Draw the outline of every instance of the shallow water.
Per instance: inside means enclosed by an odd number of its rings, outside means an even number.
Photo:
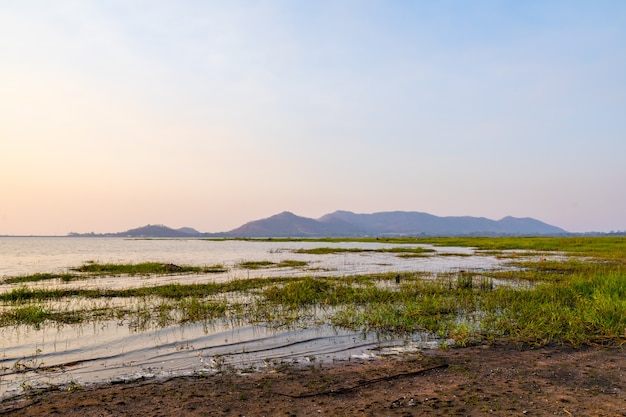
[[[1,328],[0,397],[14,396],[31,388],[46,386],[66,387],[141,378],[216,372],[220,367],[257,368],[283,362],[323,361],[372,357],[383,345],[386,349],[427,348],[437,344],[438,340],[423,334],[415,335],[409,340],[380,340],[373,334],[362,335],[325,326],[295,330],[276,330],[261,326],[233,326],[196,324],[138,331],[127,321],[106,321],[87,325],[44,326],[40,329],[24,326]],[[58,281],[26,283],[29,287],[46,286],[93,288],[114,288],[158,285],[168,282],[191,283],[212,282],[253,277],[320,275],[343,276],[394,271],[444,272],[462,270],[482,270],[502,267],[503,261],[491,256],[438,256],[442,253],[473,254],[472,248],[440,248],[424,245],[438,252],[428,256],[415,258],[400,258],[391,253],[362,252],[321,255],[297,254],[293,250],[320,247],[367,248],[397,247],[399,244],[363,243],[218,241],[188,240],[130,240],[115,238],[0,238],[0,277],[18,276],[40,272],[67,272],[69,268],[91,261],[121,263],[152,261],[201,266],[221,264],[229,268],[227,273],[154,277],[109,277],[64,283]],[[238,262],[267,260],[278,262],[286,259],[301,260],[309,263],[308,268],[279,268],[252,270],[237,268]],[[20,284],[0,285],[0,292],[8,291]]]
[[[209,374],[227,368],[249,371],[288,364],[371,358],[394,351],[432,347],[437,341],[425,335],[414,335],[412,339],[396,339],[382,340],[371,334],[367,335],[334,329],[327,326],[294,330],[274,330],[261,326],[232,327],[215,325],[208,328],[200,324],[177,326],[134,333],[115,322],[107,322],[92,326],[75,326],[57,329],[46,328],[34,332],[27,329],[2,329],[3,350],[1,388],[1,398],[17,395],[27,389],[54,386],[67,389],[73,385],[85,386],[107,382],[123,382],[141,378],[154,378],[195,374]]]
[[[394,244],[351,242],[265,242],[243,241],[211,241],[195,239],[144,240],[112,238],[0,238],[0,277],[10,277],[45,272],[66,273],[71,268],[89,261],[104,263],[136,263],[150,261],[199,266],[221,264],[228,268],[228,272],[220,273],[159,276],[109,277],[63,283],[58,281],[29,283],[29,287],[46,287],[55,286],[87,288],[121,288],[160,285],[173,282],[184,283],[222,282],[234,279],[285,276],[342,276],[358,274],[382,273],[390,271],[416,271],[439,272],[463,269],[468,270],[490,269],[502,265],[503,261],[491,256],[434,256],[438,254],[473,255],[472,248],[443,248],[426,245],[405,245],[427,247],[437,251],[432,255],[413,258],[400,258],[391,253],[365,252],[350,252],[322,255],[294,253],[293,250],[326,247],[374,249],[401,246]],[[279,262],[285,260],[305,261],[309,264],[303,268],[282,268],[244,269],[236,266],[243,261],[264,261]],[[0,285],[0,291],[6,291],[23,284]]]

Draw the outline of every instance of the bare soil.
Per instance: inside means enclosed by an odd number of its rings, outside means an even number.
[[[34,393],[0,403],[0,415],[9,416],[316,416],[481,416],[533,416],[554,415],[577,416],[626,416],[626,349],[591,347],[576,349],[560,347],[533,349],[499,346],[427,351],[417,354],[407,354],[369,361],[350,361],[302,366],[285,366],[260,373],[244,374],[228,371],[216,375],[142,381],[80,389],[69,392],[53,391]]]

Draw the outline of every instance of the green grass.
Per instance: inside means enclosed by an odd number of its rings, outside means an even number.
[[[278,268],[299,268],[307,266],[308,262],[304,261],[294,260],[283,260],[279,262],[275,262],[266,260],[262,260],[260,261],[243,261],[239,262],[236,266],[243,269],[249,269],[253,270],[260,269],[277,267]]]
[[[326,322],[340,328],[402,335],[423,331],[454,340],[460,345],[505,341],[540,346],[549,344],[618,346],[626,343],[626,238],[603,238],[496,238],[432,239],[431,243],[445,245],[463,245],[494,251],[517,249],[530,252],[531,258],[515,257],[508,262],[518,268],[494,271],[431,274],[406,272],[344,277],[318,277],[243,279],[221,283],[175,284],[119,290],[57,289],[30,288],[25,285],[0,294],[3,305],[0,315],[0,326],[20,324],[40,326],[46,323],[74,323],[109,318],[127,319],[137,330],[146,326],[201,321],[230,320],[236,323],[257,323],[304,326]],[[58,311],[45,302],[67,298],[82,300],[119,298],[143,300],[131,308],[88,308],[78,311]],[[557,258],[537,258],[536,252],[562,254]],[[532,282],[532,285],[494,285],[501,282]],[[305,266],[289,259],[284,266],[296,267]],[[260,265],[278,266],[282,264],[263,260]],[[106,274],[133,272],[112,272],[107,269]],[[391,253],[412,253],[400,250]]]
[[[141,275],[162,274],[185,273],[197,273],[206,272],[203,267],[186,265],[182,266],[169,263],[150,262],[122,264],[107,263],[103,264],[93,262],[89,262],[72,269],[73,271],[98,275]]]
[[[435,252],[433,249],[421,247],[403,247],[381,248],[351,248],[329,247],[315,247],[317,248],[303,249],[297,249],[293,251],[295,253],[320,255],[342,253],[359,253],[364,252],[387,253],[393,253],[399,256],[404,257],[423,256],[429,253]]]
[[[307,266],[309,262],[303,261],[286,259],[288,260],[283,260],[278,263],[276,267],[285,268],[302,268]]]
[[[112,264],[108,263],[102,264],[94,262],[88,262],[80,266],[69,269],[77,273],[38,273],[22,276],[4,278],[3,283],[8,284],[34,282],[57,279],[66,282],[89,279],[94,277],[127,275],[131,276],[138,275],[166,275],[192,273],[196,274],[207,273],[222,273],[229,270],[221,264],[206,266],[193,266],[185,265],[181,266],[169,263],[147,262],[135,264]]]
[[[271,261],[264,260],[262,261],[243,261],[239,262],[236,266],[240,268],[246,269],[250,269],[254,270],[258,269],[267,268],[273,267],[277,265],[276,263]]]
[[[307,254],[321,255],[341,253],[355,253],[366,252],[366,249],[358,248],[350,248],[328,247],[315,247],[317,248],[303,249],[297,249],[293,251],[294,253]]]
[[[41,281],[58,279],[64,282],[75,281],[73,280],[85,279],[81,276],[76,274],[62,273],[64,274],[50,273],[34,273],[36,274],[22,276],[10,277],[3,280],[3,283],[8,284],[20,283],[31,282],[37,282]]]
[[[599,237],[501,237],[497,238],[477,237],[455,238],[421,238],[420,243],[428,243],[440,246],[450,246],[473,247],[486,251],[518,250],[546,252],[563,252],[577,256],[588,256],[600,259],[626,262],[626,237],[601,236]]]

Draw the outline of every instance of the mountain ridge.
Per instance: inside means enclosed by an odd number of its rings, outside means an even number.
[[[338,210],[315,219],[299,216],[289,211],[285,211],[266,218],[250,221],[239,227],[226,232],[212,233],[202,233],[191,227],[175,229],[162,225],[148,225],[128,230],[124,232],[99,234],[90,233],[86,234],[70,233],[69,236],[94,236],[146,238],[153,237],[176,238],[194,238],[203,237],[226,238],[315,237],[404,236],[488,236],[513,235],[523,236],[542,235],[562,235],[570,233],[563,229],[529,217],[519,218],[507,215],[499,220],[492,220],[485,217],[459,216],[442,217],[427,213],[414,211],[390,211],[365,214],[342,210]]]
[[[458,216],[439,217],[428,213],[409,211],[394,211],[359,214],[348,211],[339,210],[315,219],[298,216],[290,212],[284,212],[262,219],[249,222],[237,228],[225,233],[228,237],[308,237],[339,236],[406,235],[455,236],[464,235],[558,235],[569,233],[563,229],[529,217],[519,218],[508,216],[496,221],[484,217]]]

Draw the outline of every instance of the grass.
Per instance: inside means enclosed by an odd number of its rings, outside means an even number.
[[[75,268],[71,268],[72,271],[97,275],[137,275],[168,274],[191,273],[206,273],[225,272],[226,268],[221,265],[205,266],[205,267],[185,265],[180,266],[175,264],[170,263],[150,262],[122,264],[107,263],[103,264],[93,262],[89,262]]]
[[[141,329],[148,325],[163,325],[201,321],[230,320],[235,323],[307,326],[320,323],[361,331],[401,335],[424,331],[455,341],[459,345],[505,341],[539,346],[549,344],[617,346],[626,343],[626,238],[607,238],[496,238],[432,239],[431,243],[439,245],[464,245],[491,251],[519,250],[528,252],[529,257],[512,257],[508,264],[517,268],[492,271],[430,274],[408,272],[339,277],[264,278],[235,280],[223,283],[175,284],[119,290],[93,290],[76,288],[46,289],[29,288],[25,285],[0,294],[0,326],[21,324],[39,326],[49,323],[73,323],[112,318],[128,320],[133,328]],[[129,299],[129,308],[116,307],[61,311],[52,307],[51,301],[68,298],[84,300],[95,299]],[[297,260],[278,263],[267,261],[242,263],[248,267],[306,266]],[[132,274],[134,265],[123,270],[102,268],[85,273]],[[495,280],[508,282],[529,281],[533,286],[494,285]],[[537,258],[537,252],[561,254],[556,258]],[[152,268],[162,271],[164,263]],[[413,253],[397,250],[389,253]]]
[[[120,276],[125,275],[129,276],[140,275],[146,276],[153,275],[166,275],[192,273],[198,274],[205,273],[223,273],[229,270],[221,264],[206,266],[177,265],[170,263],[151,262],[122,264],[105,263],[103,264],[91,261],[77,267],[69,268],[76,273],[37,273],[28,275],[5,278],[2,282],[8,284],[35,282],[58,279],[63,282],[67,282],[105,276]]]
[[[304,261],[294,260],[283,260],[279,262],[275,262],[266,260],[262,260],[260,261],[243,261],[239,262],[236,266],[243,269],[249,269],[254,270],[259,269],[276,267],[279,268],[299,268],[307,266],[308,262]]]
[[[63,273],[64,274],[51,273],[36,273],[31,275],[20,276],[7,278],[3,280],[3,283],[8,284],[43,281],[47,280],[51,280],[58,279],[64,282],[67,282],[85,278],[75,274]]]
[[[516,250],[546,252],[563,252],[573,256],[589,256],[598,259],[608,260],[626,263],[626,237],[602,236],[600,237],[504,237],[496,238],[478,237],[450,238],[446,237],[438,238],[421,238],[420,243],[428,243],[440,246],[451,246],[474,247],[482,251],[497,251]]]
[[[315,247],[317,248],[303,249],[297,249],[292,252],[296,253],[307,254],[323,255],[327,254],[348,253],[374,252],[377,253],[391,253],[396,254],[401,257],[411,257],[424,256],[435,251],[433,249],[421,247],[403,247],[381,248],[352,248],[330,247]]]

